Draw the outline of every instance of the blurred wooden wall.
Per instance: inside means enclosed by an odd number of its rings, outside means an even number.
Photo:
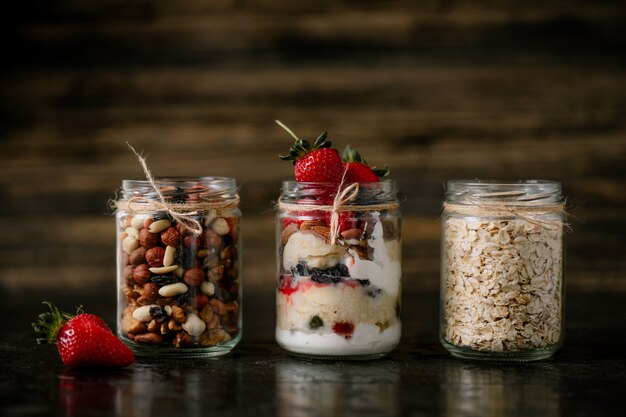
[[[2,220],[0,282],[3,288],[18,289],[94,285],[114,281],[114,224],[106,204],[124,179],[143,175],[124,141],[145,152],[155,175],[232,175],[240,181],[244,222],[246,286],[274,285],[274,241],[272,201],[277,198],[281,180],[291,176],[291,166],[276,157],[287,149],[292,140],[272,122],[278,117],[303,137],[315,137],[325,129],[340,148],[349,143],[376,165],[389,165],[403,193],[405,286],[427,290],[437,289],[439,265],[439,214],[444,180],[454,178],[544,178],[562,181],[570,202],[572,232],[568,237],[568,272],[570,289],[626,291],[626,7],[623,2],[560,1],[330,1],[302,2],[283,0],[261,3],[244,1],[24,1],[3,12],[0,117],[0,213]]]

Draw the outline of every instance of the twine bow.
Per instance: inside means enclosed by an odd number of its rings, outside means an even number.
[[[148,167],[145,159],[127,142],[126,142],[131,151],[136,155],[148,181],[158,198],[158,202],[150,199],[149,203],[153,206],[156,206],[158,210],[164,211],[173,219],[178,223],[182,224],[185,228],[189,230],[196,236],[202,234],[202,226],[199,221],[191,217],[198,214],[198,210],[188,211],[180,211],[176,209],[176,204],[168,203],[162,193],[153,175]],[[132,206],[133,203],[149,201],[145,197],[139,196],[135,196],[129,199],[128,204],[129,210],[133,211]]]
[[[359,189],[359,183],[353,183],[340,192],[335,195],[331,211],[330,232],[330,241],[331,245],[335,245],[340,230],[339,217],[339,212],[342,206],[353,200],[358,195]],[[343,182],[343,178],[339,188],[340,189]]]

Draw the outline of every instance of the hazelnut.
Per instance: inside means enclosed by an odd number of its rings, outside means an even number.
[[[208,229],[204,231],[203,235],[203,239],[206,244],[207,249],[208,248],[217,248],[221,247],[222,239],[218,233],[211,229]]]
[[[149,264],[141,264],[134,268],[132,273],[132,277],[137,284],[142,285],[149,281],[152,274],[149,270]]]
[[[201,242],[199,238],[197,236],[191,235],[189,236],[185,236],[183,239],[183,243],[185,247],[192,249],[198,248],[199,247]]]
[[[126,283],[129,283],[133,276],[133,266],[131,265],[125,265],[123,269],[122,275]]]
[[[151,267],[159,267],[163,266],[163,261],[165,253],[165,249],[158,247],[154,247],[146,251],[146,259],[148,263]]]
[[[192,305],[199,309],[204,307],[208,304],[209,300],[208,296],[204,294],[198,294],[193,298],[192,303]]]
[[[221,251],[220,255],[220,259],[225,260],[229,259],[234,258],[236,254],[236,250],[234,246],[233,245],[229,245]]]
[[[177,247],[180,242],[180,234],[176,228],[177,227],[169,227],[169,228],[162,232],[161,235],[161,240],[166,246],[170,246]]]
[[[204,271],[200,268],[192,268],[194,269],[189,269],[183,274],[183,279],[188,285],[193,286],[200,286],[205,279],[205,275]]]
[[[144,228],[139,231],[139,243],[144,247],[149,249],[155,247],[159,242],[159,235],[150,232],[148,228]]]
[[[193,340],[191,336],[187,332],[183,331],[179,331],[176,335],[173,341],[173,345],[178,348],[191,346],[193,344]]]
[[[226,276],[233,279],[233,280],[237,279],[238,275],[238,269],[234,266],[233,266],[226,271]]]
[[[131,265],[136,266],[146,262],[146,257],[145,259],[146,252],[146,248],[144,247],[139,247],[130,253],[129,257],[129,261]]]
[[[156,284],[152,282],[149,282],[143,285],[143,296],[148,297],[152,299],[156,299],[158,295],[159,288]]]

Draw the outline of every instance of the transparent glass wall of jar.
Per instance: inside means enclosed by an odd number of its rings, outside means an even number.
[[[440,321],[440,341],[453,356],[465,358],[521,361],[542,359],[550,356],[563,344],[564,268],[563,240],[564,224],[564,200],[559,182],[540,180],[526,180],[514,182],[457,180],[446,183],[446,196],[442,219],[442,247]]]
[[[333,245],[330,229],[331,214],[328,210],[337,186],[289,181],[283,183],[277,218],[277,264],[278,276],[276,296],[277,308],[276,340],[280,346],[293,354],[305,357],[363,359],[380,357],[389,353],[398,345],[401,334],[400,310],[401,288],[401,218],[397,203],[395,182],[384,180],[379,183],[361,183],[357,197],[349,203],[352,209],[338,212],[339,232]]]
[[[239,249],[239,217],[237,187],[234,179],[221,177],[201,177],[197,178],[157,178],[157,183],[164,198],[163,202],[147,180],[125,180],[116,203],[118,308],[118,332],[121,339],[139,355],[180,356],[215,356],[228,353],[241,339],[241,259]]]

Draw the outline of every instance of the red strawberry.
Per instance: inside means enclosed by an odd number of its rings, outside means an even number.
[[[280,125],[290,133],[295,139],[295,144],[291,147],[289,155],[281,155],[280,158],[284,160],[292,160],[295,166],[294,170],[296,182],[315,182],[337,184],[341,182],[343,171],[343,164],[340,156],[337,150],[331,147],[332,143],[327,140],[327,133],[323,132],[312,145],[306,140],[300,139],[281,123],[277,121]]]
[[[60,310],[51,304],[46,302],[52,312],[42,313],[39,317],[39,321],[32,324],[37,337],[37,343],[56,343],[59,353],[64,364],[70,367],[124,367],[130,365],[134,360],[134,353],[114,335],[103,320],[95,315],[83,313],[82,307],[79,307],[75,316]]]
[[[346,171],[346,176],[345,180],[347,183],[362,182],[379,182],[381,177],[385,176],[389,172],[387,168],[381,169],[374,167],[373,168],[369,167],[367,163],[356,150],[353,150],[348,144],[343,152],[342,157]]]

